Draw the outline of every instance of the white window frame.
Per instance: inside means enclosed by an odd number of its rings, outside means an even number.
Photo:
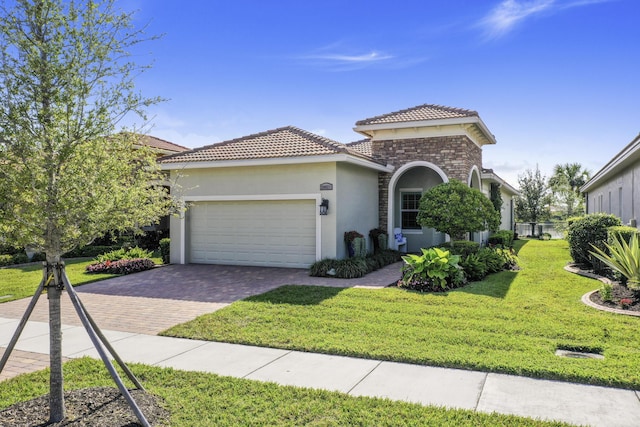
[[[400,226],[402,230],[403,234],[422,234],[422,227],[418,228],[404,228],[402,222],[403,212],[415,212],[417,213],[419,209],[403,209],[403,194],[413,194],[418,193],[423,194],[423,188],[399,188],[400,200],[400,204],[399,208],[400,214]]]

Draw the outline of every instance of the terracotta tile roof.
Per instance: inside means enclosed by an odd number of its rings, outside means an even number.
[[[346,145],[351,149],[360,153],[366,156],[371,157],[373,156],[372,149],[372,144],[370,139],[363,139],[363,140],[352,142]]]
[[[151,147],[162,151],[179,153],[190,150],[189,148],[152,136],[148,135],[144,135],[140,141],[143,145]]]
[[[288,126],[214,144],[184,152],[164,157],[159,162],[166,163],[211,161],[240,160],[275,158],[327,155],[340,153],[351,154],[360,157],[364,157],[360,152],[351,149],[346,145],[292,126]]]
[[[448,119],[478,116],[476,111],[430,104],[426,104],[370,118],[356,122],[357,126],[380,124],[421,121]]]

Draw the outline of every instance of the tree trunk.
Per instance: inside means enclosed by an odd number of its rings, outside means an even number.
[[[49,284],[47,290],[49,305],[50,352],[50,422],[61,422],[65,417],[65,409],[63,383],[62,360],[62,343],[61,320],[61,298],[63,284],[60,272],[63,267],[59,264],[53,264],[48,262],[46,270],[48,275],[53,274],[53,279]]]

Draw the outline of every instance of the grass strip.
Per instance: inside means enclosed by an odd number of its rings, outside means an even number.
[[[468,410],[454,410],[368,397],[352,397],[341,393],[284,386],[241,379],[141,365],[131,365],[133,369],[148,391],[162,398],[171,414],[170,427],[259,425],[278,426],[340,426],[344,425],[365,426],[487,426],[566,426],[567,424],[556,422],[545,422],[508,415],[478,413]],[[5,408],[17,402],[29,400],[48,393],[48,371],[44,370],[0,382],[0,408]],[[64,364],[65,386],[67,390],[99,386],[114,386],[101,362],[87,358],[81,358]],[[4,424],[0,410],[0,425]]]

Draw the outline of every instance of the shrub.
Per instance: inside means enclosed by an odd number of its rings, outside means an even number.
[[[12,258],[13,260],[12,264],[22,264],[29,263],[29,259],[25,252],[21,252],[19,253],[14,254]]]
[[[600,288],[599,290],[599,294],[601,299],[606,302],[611,302],[613,299],[612,285],[609,283],[603,283]]]
[[[65,258],[86,257],[95,257],[106,252],[116,250],[120,248],[120,246],[94,245],[90,245],[74,249],[73,251],[69,252],[64,255]]]
[[[127,259],[152,258],[153,254],[151,251],[146,250],[139,247],[132,247],[134,248],[126,249],[122,248],[105,253],[97,256],[96,261],[100,263],[107,261],[115,261]]]
[[[485,278],[487,274],[487,267],[485,263],[481,260],[479,254],[470,254],[465,257],[461,259],[460,264],[464,271],[469,281],[479,281]]]
[[[477,254],[481,262],[485,264],[486,268],[486,273],[491,274],[496,273],[503,270],[504,265],[505,261],[501,252],[497,249],[490,248],[486,247],[479,250]]]
[[[438,247],[448,250],[453,254],[458,255],[465,257],[471,254],[477,253],[480,247],[479,243],[473,241],[461,240],[457,240],[459,241],[446,242],[442,244],[438,245]]]
[[[0,255],[0,266],[6,266],[14,264],[14,259],[13,255],[9,254],[4,254]]]
[[[409,254],[402,257],[405,263],[402,272],[402,278],[399,283],[399,286],[406,288],[423,292],[426,291],[442,291],[461,286],[465,284],[466,280],[463,270],[459,265],[460,255],[452,255],[449,251],[436,248],[422,249],[422,255]]]
[[[160,254],[161,254],[163,264],[169,264],[170,262],[170,238],[164,238],[159,241]]]
[[[309,272],[309,276],[320,277],[327,277],[346,278],[361,277],[365,274],[394,263],[401,260],[401,253],[397,251],[387,249],[382,250],[378,253],[362,258],[352,258],[344,260],[339,260],[326,258],[311,265]],[[353,270],[358,270],[363,268],[365,272],[360,275],[353,276]],[[354,267],[353,261],[361,260],[363,264],[356,263],[357,267]]]
[[[568,228],[567,239],[569,243],[570,254],[575,263],[587,265],[597,271],[602,271],[604,268],[603,264],[596,258],[589,253],[593,250],[593,247],[604,250],[608,238],[607,231],[609,227],[620,226],[621,222],[619,218],[613,215],[600,213],[598,214],[591,214],[578,218],[573,219]]]
[[[607,229],[607,242],[609,245],[613,244],[616,238],[620,238],[627,242],[629,242],[632,236],[639,233],[638,229],[634,227],[626,226],[614,226]]]
[[[364,258],[350,258],[348,259],[340,260],[337,264],[335,269],[336,275],[335,277],[348,279],[352,278],[356,278],[363,277],[367,272],[367,264]]]
[[[383,265],[389,265],[398,262],[402,260],[402,253],[396,250],[390,249],[386,249],[381,251],[381,255],[386,263]]]
[[[46,254],[41,252],[39,253],[35,253],[30,260],[32,262],[39,262],[46,261]]]
[[[154,268],[155,265],[153,261],[147,258],[139,258],[137,259],[123,259],[113,262],[109,260],[88,265],[85,270],[89,273],[99,273],[120,274],[124,275],[147,270]]]
[[[309,275],[316,277],[331,277],[335,276],[335,269],[339,260],[327,258],[316,262],[311,265]],[[333,269],[333,275],[328,273]]]
[[[500,230],[488,237],[488,244],[494,246],[501,246],[507,248],[513,247],[514,232],[510,230]]]

